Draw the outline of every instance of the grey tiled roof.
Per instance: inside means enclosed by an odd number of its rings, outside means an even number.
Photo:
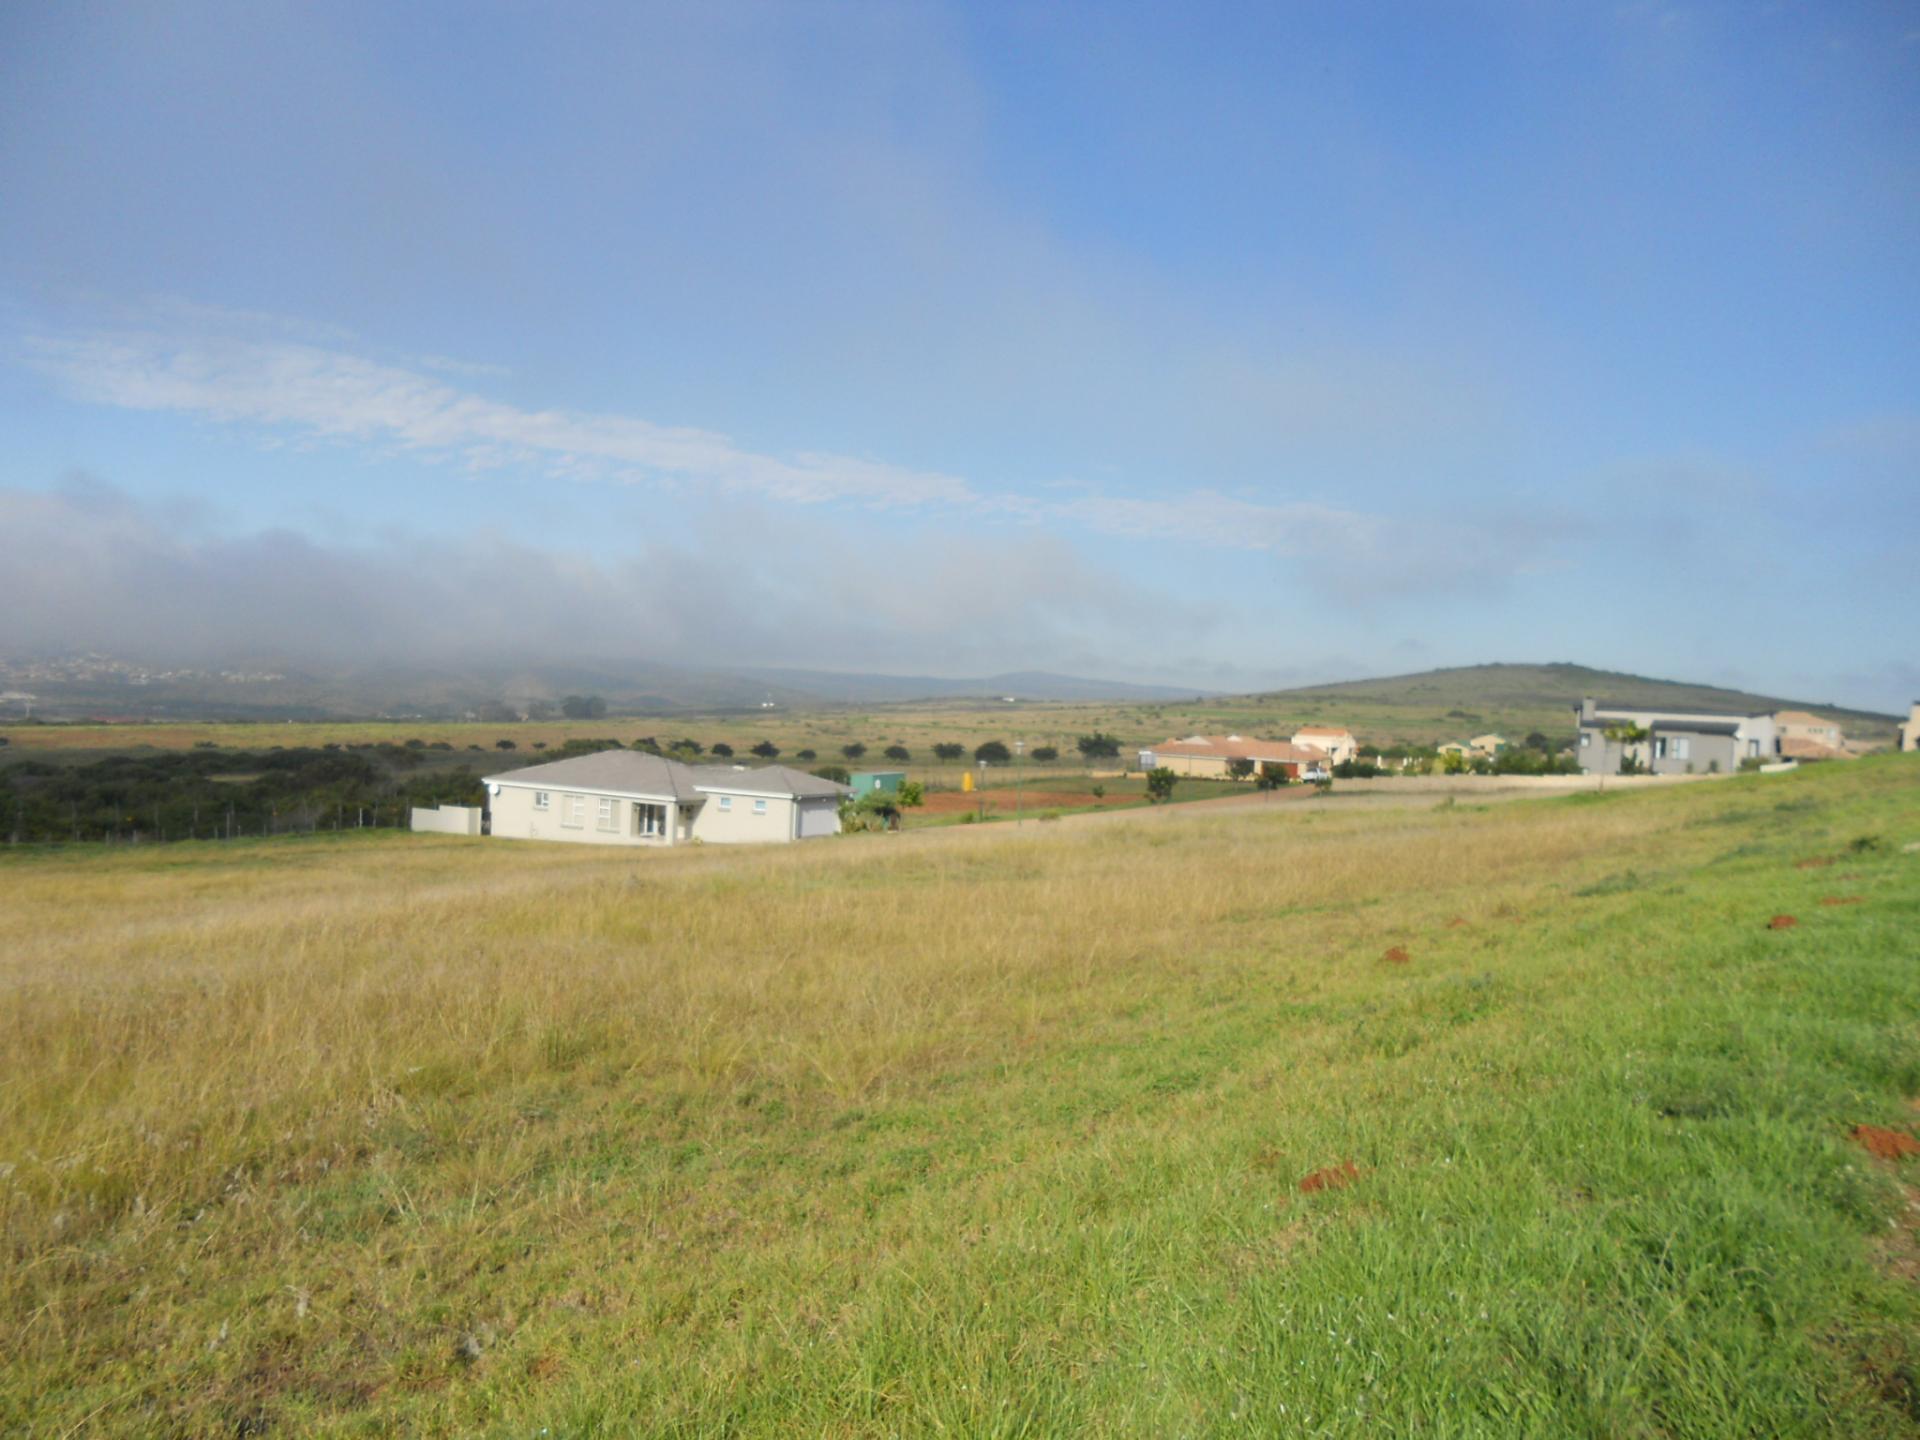
[[[487,782],[600,792],[614,792],[689,801],[698,800],[692,769],[680,762],[647,753],[621,749],[610,749],[586,755],[535,765],[486,777]]]
[[[692,768],[693,784],[702,790],[734,790],[809,798],[837,797],[851,793],[851,787],[781,765],[748,767],[724,765],[707,765]]]
[[[828,798],[851,794],[850,787],[784,766],[688,765],[665,757],[623,749],[609,749],[586,755],[539,764],[486,777],[487,782],[587,792],[609,792],[666,798],[685,803],[697,803],[706,791],[726,791],[806,798]]]

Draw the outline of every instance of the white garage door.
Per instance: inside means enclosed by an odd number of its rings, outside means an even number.
[[[838,829],[838,803],[831,800],[800,801],[799,818],[799,836],[803,839],[837,834]]]

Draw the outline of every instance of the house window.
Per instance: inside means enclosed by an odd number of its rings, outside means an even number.
[[[551,797],[550,792],[536,791],[533,798],[533,808],[537,811],[548,811],[551,807]]]
[[[1654,754],[1656,759],[1663,759],[1668,757],[1668,740],[1664,737],[1657,737],[1654,742]]]
[[[726,812],[731,811],[732,805],[732,797],[723,795],[719,799],[719,807],[721,811]]]
[[[753,806],[753,810],[756,815],[765,815],[767,812],[767,801],[764,799],[756,799]]]
[[[1686,760],[1690,758],[1690,737],[1675,737],[1672,741],[1672,754],[1675,759]]]
[[[577,794],[564,795],[564,805],[562,822],[564,826],[576,828],[585,827],[586,796]]]
[[[616,802],[612,797],[598,797],[597,829],[610,832],[617,829]]]
[[[636,830],[644,838],[660,838],[667,834],[667,817],[665,804],[635,803]]]

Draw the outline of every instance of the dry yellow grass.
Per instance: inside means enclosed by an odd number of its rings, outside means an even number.
[[[43,856],[1,866],[0,1088],[0,1218],[14,1261],[0,1281],[0,1337],[40,1402],[13,1391],[0,1411],[42,1428],[92,1412],[103,1428],[211,1431],[260,1416],[301,1428],[392,1421],[451,1433],[555,1414],[539,1382],[560,1375],[584,1433],[595,1395],[698,1430],[720,1422],[768,1364],[783,1373],[856,1297],[808,1268],[852,1266],[870,1245],[918,1274],[982,1224],[1054,1234],[1024,1164],[1056,1165],[1067,1189],[1093,1164],[1124,1194],[1217,1167],[1197,1106],[1131,1066],[1213,1075],[1220,1094],[1301,1108],[1291,1144],[1333,1146],[1351,1106],[1446,1097],[1378,1035],[1414,1035],[1479,972],[1529,1002],[1471,1022],[1496,1093],[1541,1060],[1534,1035],[1576,1023],[1585,985],[1615,982],[1575,940],[1592,915],[1566,913],[1571,888],[1657,856],[1677,871],[1726,846],[1714,820],[1761,793],[1745,780],[1679,794],[1473,808],[1208,807],[772,849],[621,853],[406,835]],[[881,1117],[928,1138],[925,1109],[958,1094],[962,1116],[1033,1115],[971,1136],[945,1164],[982,1167],[955,1191],[849,1189],[834,1147]],[[745,1428],[890,1428],[791,1378]],[[1399,942],[1454,966],[1448,982],[1379,966],[1380,951]],[[776,1330],[737,1331],[706,1309],[716,1286]],[[915,1414],[945,1360],[870,1414]],[[515,1368],[467,1386],[473,1356],[514,1346]],[[1655,924],[1676,938],[1716,912],[1712,898]],[[580,1373],[598,1363],[645,1366],[640,1381]],[[1357,1048],[1354,1016],[1385,1006],[1378,1031]],[[1086,1361],[1063,1334],[1060,1365]]]

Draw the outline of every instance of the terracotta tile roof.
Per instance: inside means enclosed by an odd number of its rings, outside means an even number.
[[[1157,755],[1251,759],[1260,762],[1308,763],[1327,759],[1327,752],[1311,746],[1297,745],[1287,741],[1263,740],[1232,736],[1195,736],[1184,739],[1172,739],[1149,748]]]
[[[1304,725],[1297,728],[1296,734],[1321,735],[1333,737],[1351,737],[1351,731],[1345,727]]]

